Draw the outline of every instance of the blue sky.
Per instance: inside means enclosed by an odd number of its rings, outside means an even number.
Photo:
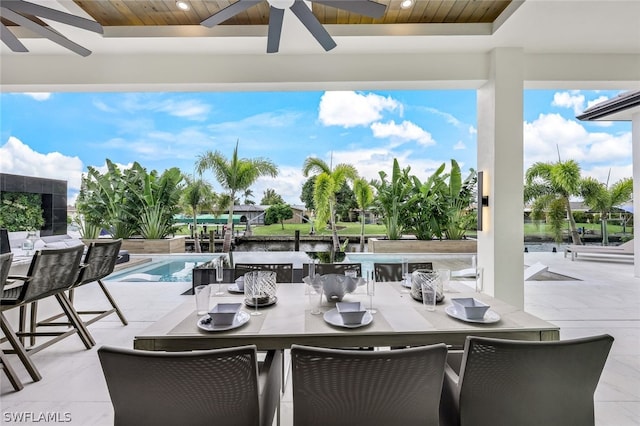
[[[267,188],[273,188],[291,204],[300,204],[299,195],[304,179],[300,170],[306,157],[315,156],[336,163],[350,162],[366,179],[377,178],[380,170],[389,171],[395,156],[402,166],[411,165],[413,173],[424,179],[444,162],[454,158],[466,169],[476,166],[476,92],[472,90],[423,91],[158,93],[48,93],[0,94],[0,172],[68,180],[70,203],[76,198],[82,172],[89,166],[104,167],[106,157],[122,166],[137,161],[149,170],[176,166],[186,173],[192,173],[197,156],[208,150],[218,150],[229,157],[238,140],[240,157],[266,157],[279,165],[280,173],[277,179],[263,178],[252,187],[257,203]],[[584,173],[605,182],[610,168],[612,182],[631,175],[631,123],[579,123],[574,116],[592,104],[617,95],[617,91],[529,91],[525,92],[524,120],[525,168],[536,161],[557,161],[558,148],[563,159],[576,159]],[[220,189],[212,176],[207,174],[215,188]]]

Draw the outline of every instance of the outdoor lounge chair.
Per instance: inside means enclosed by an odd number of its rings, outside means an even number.
[[[583,254],[591,256],[605,255],[609,256],[613,255],[617,255],[633,259],[634,253],[634,242],[633,239],[618,246],[605,246],[583,245],[569,245],[564,252],[565,259],[570,252],[571,256],[571,260],[575,261],[579,254]]]
[[[0,364],[13,388],[17,391],[23,389],[23,385],[17,375],[14,369],[9,363],[8,358],[0,348]],[[0,295],[4,290],[11,265],[13,254],[9,252],[10,253],[0,254]],[[4,321],[2,318],[0,321]]]
[[[556,426],[577,425],[586,426],[594,424],[594,393],[614,339],[607,335],[570,340],[537,342],[494,339],[469,336],[465,343],[464,352],[451,353],[448,358],[442,396],[440,417],[443,425],[466,426]]]
[[[236,426],[240,425],[271,426],[275,412],[279,418],[281,351],[270,351],[262,364],[258,365],[256,347],[252,345],[242,347],[190,352],[156,352],[107,347],[98,348],[98,353],[114,409],[114,425],[143,425]]]
[[[395,425],[410,426],[435,426],[439,425],[438,412],[447,349],[445,344],[388,351],[365,351],[318,348],[296,345],[291,347],[292,365],[294,426],[345,426],[358,425],[381,426]]]
[[[394,281],[402,281],[402,263],[374,263],[374,268],[375,280],[379,282]],[[411,273],[419,269],[424,269],[433,270],[433,266],[432,262],[426,262],[414,263],[410,262],[408,265],[408,272]]]

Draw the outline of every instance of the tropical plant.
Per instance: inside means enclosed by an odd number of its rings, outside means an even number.
[[[633,182],[631,178],[624,178],[609,187],[608,181],[604,184],[591,177],[582,180],[580,191],[585,203],[590,209],[600,213],[602,234],[602,245],[609,245],[607,225],[610,214],[615,208],[631,200],[633,195]]]
[[[263,196],[260,202],[261,205],[267,205],[284,204],[284,200],[281,195],[278,194],[274,189],[270,188],[269,188],[264,191]]]
[[[6,228],[9,232],[41,229],[44,223],[41,194],[16,192],[3,192],[0,193],[0,228]]]
[[[314,194],[314,190],[316,175],[313,175],[308,178],[303,185],[301,191],[300,200],[304,203],[306,210],[311,211],[315,211]]]
[[[231,247],[233,220],[234,201],[236,197],[236,194],[247,189],[261,176],[269,176],[276,177],[278,172],[277,166],[269,160],[263,158],[247,159],[238,157],[238,142],[230,159],[227,159],[223,154],[218,151],[208,151],[198,156],[196,167],[199,173],[201,174],[208,170],[212,171],[218,182],[224,189],[228,191],[229,198],[228,203],[228,221],[223,244],[223,252],[228,253]]]
[[[216,196],[211,185],[202,179],[193,179],[187,176],[184,176],[186,184],[182,192],[181,199],[181,203],[184,209],[191,214],[193,220],[192,225],[194,240],[195,253],[200,253],[201,249],[197,227],[197,215],[204,210],[211,210]]]
[[[364,178],[356,178],[353,183],[353,192],[356,199],[357,205],[360,210],[361,229],[360,236],[360,251],[364,253],[365,235],[365,227],[366,211],[372,204],[374,200],[374,194],[371,186]]]
[[[108,230],[113,238],[128,238],[135,233],[139,216],[136,215],[135,197],[130,193],[130,189],[139,182],[130,170],[121,172],[117,165],[110,160],[106,159],[107,171],[103,174],[96,168],[89,166],[87,174],[82,176],[81,188],[76,203],[77,212],[84,217],[85,226],[98,227]],[[142,191],[141,185],[137,185],[136,191]]]
[[[458,240],[464,238],[466,232],[475,218],[472,212],[471,206],[474,198],[474,191],[477,181],[477,175],[474,169],[471,169],[468,175],[463,182],[461,172],[458,162],[453,159],[451,161],[451,170],[448,177],[448,183],[446,187],[445,197],[447,206],[447,211],[443,228],[445,237],[450,240]]]
[[[308,157],[305,161],[303,167],[303,174],[306,178],[311,172],[317,173],[314,185],[314,199],[316,219],[316,226],[319,228],[329,222],[332,231],[333,251],[340,251],[340,244],[337,232],[336,221],[336,194],[347,181],[352,181],[358,177],[357,171],[352,165],[346,164],[337,164],[334,169],[321,159],[313,157]]]
[[[174,215],[178,213],[181,191],[181,184],[183,177],[179,169],[175,167],[167,169],[159,176],[155,170],[149,173],[137,163],[132,166],[143,183],[143,192],[137,193],[141,203],[139,230],[141,237],[149,239],[159,239],[164,238],[175,231],[174,222]]]
[[[290,205],[282,203],[278,203],[270,206],[266,210],[264,219],[265,225],[269,225],[280,222],[281,227],[284,231],[284,220],[291,219],[293,216],[293,212]]]
[[[379,171],[380,180],[375,180],[370,183],[376,190],[377,195],[374,204],[375,209],[381,216],[386,229],[388,239],[393,240],[401,239],[404,230],[404,226],[401,217],[405,214],[406,208],[405,203],[408,199],[411,188],[409,174],[410,166],[401,169],[396,158],[394,158],[391,178],[389,181],[387,173],[383,171]]]
[[[82,177],[81,189],[76,204],[77,211],[84,218],[82,230],[94,236],[96,228],[109,230],[113,238],[128,238],[138,233],[146,238],[157,238],[160,231],[161,239],[173,231],[174,215],[178,210],[181,176],[180,171],[176,168],[165,170],[160,176],[155,170],[149,173],[137,162],[127,169],[121,171],[117,165],[106,158],[107,171],[103,174],[93,167],[88,167],[88,173]]]
[[[570,204],[570,197],[579,196],[582,180],[580,166],[575,160],[559,161],[555,163],[536,162],[526,171],[524,193],[524,203],[532,202],[532,215],[533,220],[540,220],[546,216],[548,222],[552,230],[556,243],[560,243],[562,239],[562,234],[565,218],[569,220],[571,235],[573,244],[582,244]]]

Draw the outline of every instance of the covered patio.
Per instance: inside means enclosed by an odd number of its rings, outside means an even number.
[[[204,29],[198,26],[133,25],[107,28],[103,36],[51,22],[51,26],[93,52],[85,58],[47,40],[14,28],[31,52],[19,54],[0,44],[0,89],[3,93],[58,91],[209,91],[444,89],[463,88],[477,90],[478,170],[484,172],[483,186],[490,205],[483,208],[483,226],[478,235],[478,265],[484,269],[485,292],[561,327],[561,339],[605,333],[617,338],[596,394],[596,424],[618,426],[637,424],[640,417],[640,324],[639,303],[640,250],[636,250],[634,265],[567,261],[558,253],[524,253],[522,220],[523,178],[523,89],[640,89],[640,2],[623,1],[512,1],[493,21],[481,23],[416,23],[326,24],[338,47],[325,53],[297,20],[285,21],[278,54],[266,55],[266,25],[243,25]],[[20,371],[26,384],[24,391],[14,393],[8,383],[2,382],[2,416],[44,412],[71,413],[71,424],[111,424],[111,407],[95,350],[84,350],[71,338],[34,356],[46,379],[34,384]],[[179,295],[187,289],[164,283],[112,283],[113,292],[122,303],[131,324],[125,328],[114,318],[90,326],[99,344],[130,347],[134,336],[185,299]],[[522,265],[538,262],[581,281],[523,282]],[[71,0],[33,1],[81,16],[90,17],[79,5]],[[283,423],[291,420],[290,387],[283,403]],[[399,1],[383,1],[395,14],[399,9]],[[637,129],[634,123],[634,157],[637,161]],[[636,161],[633,178],[640,182],[640,169]],[[640,203],[640,187],[636,185],[634,200]],[[78,299],[91,301],[91,294]]]

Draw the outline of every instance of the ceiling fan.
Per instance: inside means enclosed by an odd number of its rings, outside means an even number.
[[[285,8],[288,7],[296,16],[324,49],[328,51],[336,47],[336,43],[312,12],[310,8],[306,5],[305,0],[268,0],[270,6],[267,45],[267,53],[274,53],[278,52]],[[349,11],[374,18],[382,17],[386,9],[385,5],[369,0],[309,0],[316,3]],[[200,23],[202,25],[210,28],[221,23],[259,3],[264,0],[238,0],[238,1],[220,10]]]
[[[36,17],[53,20],[68,25],[98,33],[103,35],[103,27],[97,22],[64,12],[22,0],[2,0],[0,3],[0,17],[34,32],[80,55],[85,57],[91,54],[91,51],[70,40],[44,24],[40,23],[32,19]],[[28,52],[28,50],[9,29],[4,23],[0,22],[0,40],[14,52]]]

